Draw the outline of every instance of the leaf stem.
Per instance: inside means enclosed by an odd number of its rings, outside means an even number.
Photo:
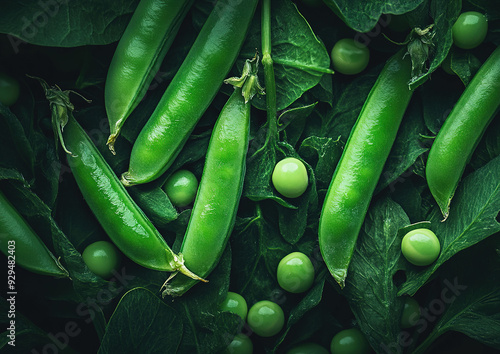
[[[262,63],[264,71],[266,95],[266,105],[268,129],[266,139],[266,145],[272,142],[276,142],[278,133],[277,124],[277,109],[276,88],[273,61],[271,54],[272,47],[271,40],[271,0],[263,0],[262,5],[261,37],[262,45]]]

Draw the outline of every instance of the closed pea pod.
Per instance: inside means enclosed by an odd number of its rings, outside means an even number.
[[[16,265],[38,274],[47,275],[58,277],[69,277],[68,273],[26,221],[0,190],[0,250],[6,255],[14,260]]]
[[[108,70],[105,86],[105,104],[111,132],[107,142],[111,151],[114,152],[114,143],[125,121],[144,96],[159,68],[177,33],[181,23],[192,4],[194,0],[141,0],[123,34],[117,46]]]
[[[60,129],[64,128],[62,137],[69,152],[68,157],[68,163],[79,188],[85,200],[101,225],[115,245],[130,259],[141,266],[159,271],[180,272],[192,277],[199,279],[186,268],[181,255],[176,255],[170,248],[162,236],[130,196],[121,183],[116,175],[81,126],[77,123],[72,114],[72,107],[67,107],[69,91],[62,91],[56,87],[51,88],[42,79],[42,83],[52,106],[58,107],[52,111],[58,113],[65,112],[67,123]],[[57,117],[52,121],[58,121]]]
[[[431,147],[426,164],[426,177],[428,186],[438,205],[445,219],[448,217],[450,204],[459,182],[464,172],[465,167],[489,123],[500,105],[500,48],[498,46],[477,72],[458,100],[439,131]]]
[[[361,227],[374,191],[396,136],[401,121],[412,96],[412,91],[407,87],[411,76],[411,64],[409,58],[404,58],[402,50],[388,60],[367,98],[349,137],[340,160],[337,166],[324,201],[319,224],[319,242],[321,253],[330,272],[340,286],[344,287],[348,268]]]
[[[204,24],[193,45],[178,71],[170,83],[152,115],[137,137],[132,149],[128,171],[123,174],[121,180],[125,186],[149,182],[157,178],[169,167],[184,145],[193,129],[216,95],[226,76],[233,65],[243,43],[257,4],[258,0],[219,0]]]
[[[237,87],[228,100],[221,112],[213,129],[206,156],[205,163],[200,183],[180,252],[184,255],[186,266],[201,277],[209,275],[220,259],[233,228],[242,191],[245,173],[250,127],[250,110],[251,106],[242,95],[242,91],[246,93],[248,88],[243,85],[243,89]],[[198,282],[183,276],[178,276],[170,283],[166,285],[164,295],[180,296]],[[259,84],[253,80],[248,80],[249,84]]]

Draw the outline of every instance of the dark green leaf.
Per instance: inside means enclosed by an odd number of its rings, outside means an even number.
[[[346,286],[343,293],[347,299],[362,331],[366,334],[372,347],[377,351],[384,351],[398,341],[400,312],[402,308],[402,301],[397,295],[397,288],[393,281],[393,277],[399,268],[399,260],[401,256],[400,244],[402,239],[398,235],[398,230],[410,223],[407,216],[399,205],[387,198],[380,201],[371,207],[358,240],[348,272]]]
[[[2,11],[0,15],[0,32],[11,35],[10,42],[16,46],[22,45],[20,40],[37,45],[60,47],[75,47],[83,45],[98,45],[107,44],[119,40],[138,2],[137,0],[123,0],[118,4],[109,0],[97,2],[81,1],[52,1],[22,2],[9,0],[2,3]]]
[[[366,32],[370,31],[376,26],[379,19],[382,14],[394,14],[396,15],[405,13],[414,9],[421,4],[423,0],[413,0],[409,1],[395,0],[377,0],[367,3],[363,1],[333,0],[323,0],[333,11],[339,15],[347,25],[356,31],[361,32]]]
[[[300,97],[308,90],[317,85],[321,80],[324,74],[329,74],[333,73],[330,67],[330,57],[323,43],[316,37],[307,21],[297,9],[291,0],[278,0],[272,2],[271,34],[272,50],[272,58],[274,62],[274,69],[276,82],[277,104],[277,109],[281,110],[286,108]],[[259,29],[260,23],[258,15],[250,30],[250,34],[239,56],[245,59],[254,57],[256,48],[261,48],[261,38]],[[261,109],[265,109],[265,96],[263,97],[254,97],[253,104]]]
[[[183,325],[179,315],[175,309],[161,301],[156,295],[145,289],[141,288],[135,288],[126,293],[121,299],[112,316],[108,325],[100,347],[98,353],[136,353],[146,351],[150,353],[175,353],[180,343],[182,335]]]
[[[450,207],[450,214],[446,221],[441,222],[442,217],[436,207],[428,220],[434,224],[433,230],[439,238],[441,245],[441,252],[438,259],[432,264],[423,268],[414,266],[407,269],[407,280],[399,290],[399,294],[408,294],[413,295],[420,287],[424,285],[435,271],[445,262],[459,252],[481,241],[500,230],[500,223],[496,220],[500,209],[500,157],[497,157],[482,168],[469,175],[461,181]]]

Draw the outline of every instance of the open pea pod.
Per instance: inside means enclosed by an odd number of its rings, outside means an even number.
[[[118,44],[109,67],[105,85],[105,105],[110,127],[110,135],[107,142],[110,149],[114,154],[114,144],[125,121],[143,98],[148,89],[175,37],[184,18],[194,1],[195,0],[141,0],[123,34]]]

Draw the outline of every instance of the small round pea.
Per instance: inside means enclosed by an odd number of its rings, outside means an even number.
[[[111,243],[107,241],[97,241],[86,247],[82,254],[83,259],[88,268],[95,274],[105,279],[109,279],[112,275],[114,270],[115,272],[120,265],[121,259],[120,254],[117,248]]]
[[[198,186],[198,181],[196,177],[192,172],[183,169],[175,172],[168,178],[164,185],[164,190],[174,206],[180,207],[184,207],[189,205],[195,198],[197,192]]]
[[[401,328],[409,328],[415,325],[420,317],[420,307],[417,301],[411,297],[406,297],[404,300],[404,305],[401,318]]]
[[[222,354],[252,354],[253,352],[253,344],[250,338],[244,334],[240,333],[241,334],[237,334],[229,345]]]
[[[296,198],[302,195],[308,187],[308,175],[304,164],[298,159],[291,157],[287,157],[278,162],[273,170],[272,179],[273,185],[280,194],[288,198]]]
[[[371,349],[367,339],[364,335],[358,328],[353,328],[339,331],[333,338],[331,342],[331,354],[365,354],[370,353]]]
[[[246,320],[248,309],[246,301],[240,294],[233,292],[228,292],[227,296],[223,302],[220,306],[220,311],[227,311],[239,315],[244,322]]]
[[[486,17],[481,13],[474,11],[469,11],[461,14],[455,23],[452,27],[453,41],[456,46],[463,49],[471,49],[480,45],[485,39],[488,29],[488,23]]]
[[[308,256],[300,252],[292,252],[283,258],[279,263],[277,269],[277,279],[280,286],[285,290],[292,293],[302,293],[309,289],[313,283],[314,279],[315,271],[312,263]]]
[[[405,258],[411,263],[418,266],[426,266],[434,262],[440,254],[440,243],[434,232],[428,229],[422,228],[413,230],[407,233],[403,238],[401,246],[402,252]]]
[[[351,38],[344,38],[336,42],[331,51],[331,57],[334,70],[346,75],[354,75],[363,71],[367,66],[369,61],[370,53],[367,47]]]
[[[280,332],[284,325],[284,312],[278,304],[267,300],[262,300],[253,305],[248,312],[247,323],[253,332],[262,337],[270,337],[275,335]]]

